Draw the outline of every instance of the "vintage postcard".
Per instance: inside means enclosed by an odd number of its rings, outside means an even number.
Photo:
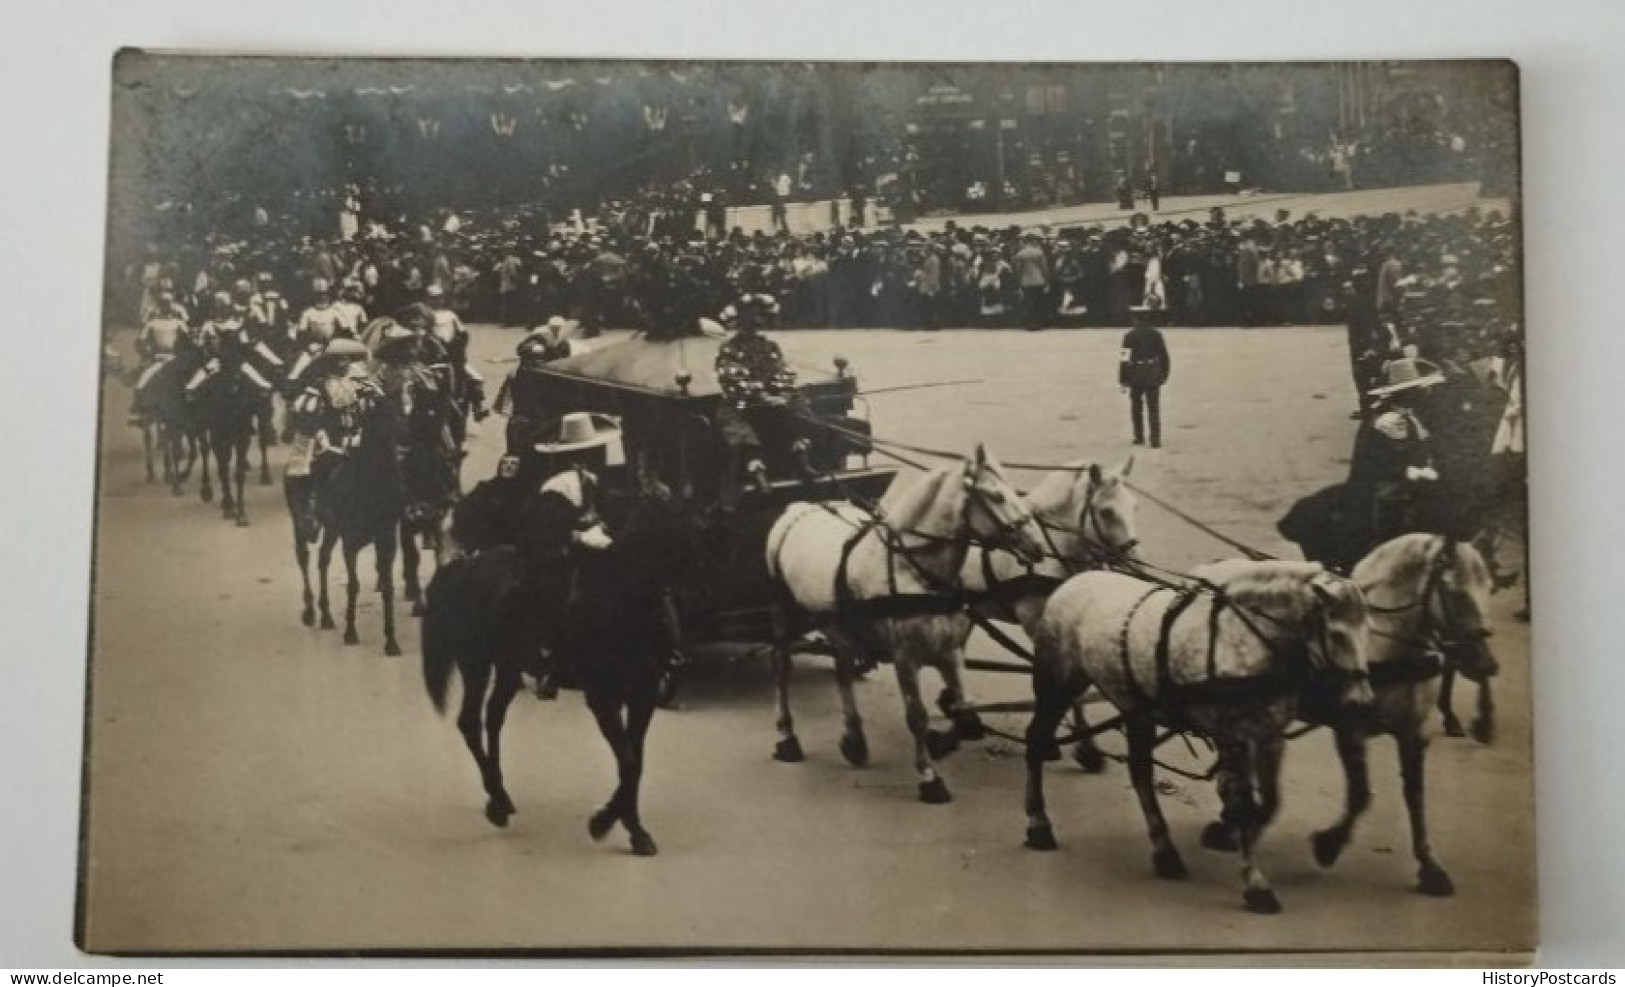
[[[230,57],[129,50],[115,59],[93,605],[77,944],[97,954],[878,955],[1391,958],[1414,964],[1524,962],[1538,946],[1527,554],[1518,71],[1509,61],[1216,64],[897,64]]]

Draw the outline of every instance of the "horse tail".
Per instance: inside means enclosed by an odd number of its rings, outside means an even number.
[[[427,694],[437,713],[444,713],[452,669],[456,663],[458,650],[464,643],[461,626],[469,564],[460,558],[438,568],[425,591],[426,603],[421,625],[422,669]]]

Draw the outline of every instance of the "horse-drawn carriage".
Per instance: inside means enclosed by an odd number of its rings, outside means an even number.
[[[603,510],[612,517],[633,501],[640,478],[656,478],[685,502],[705,531],[700,558],[692,560],[694,576],[678,587],[677,612],[680,645],[772,641],[771,587],[762,552],[769,527],[790,502],[814,500],[878,502],[892,483],[897,470],[869,466],[869,423],[859,415],[858,382],[841,359],[830,371],[801,370],[799,387],[805,401],[807,448],[804,460],[768,435],[762,452],[769,479],[766,489],[747,487],[735,506],[725,507],[724,488],[739,479],[728,475],[728,461],[715,416],[724,399],[715,370],[721,337],[702,335],[660,341],[638,336],[536,367],[521,367],[515,374],[534,375],[529,387],[515,387],[514,417],[542,423],[581,411],[614,417],[621,427],[621,442],[602,478]]]

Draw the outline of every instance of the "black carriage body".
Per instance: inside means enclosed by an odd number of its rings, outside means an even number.
[[[723,399],[714,369],[721,338],[705,336],[655,341],[636,336],[539,367],[516,371],[531,377],[515,388],[515,415],[540,423],[582,410],[613,416],[621,422],[624,461],[609,468],[605,478],[606,514],[633,494],[636,468],[662,481],[692,506],[709,531],[703,558],[696,560],[696,575],[681,590],[678,609],[686,644],[770,641],[772,588],[766,572],[765,547],[768,530],[787,505],[799,501],[878,502],[895,478],[896,469],[869,467],[868,421],[856,415],[857,379],[841,372],[802,374],[800,389],[814,418],[830,427],[809,426],[810,460],[816,479],[800,475],[788,451],[764,435],[764,456],[772,486],[770,493],[747,486],[735,511],[719,510],[725,467],[725,448],[715,419]]]

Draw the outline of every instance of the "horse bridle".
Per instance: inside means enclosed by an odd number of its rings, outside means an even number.
[[[1087,565],[1113,562],[1130,555],[1138,543],[1138,539],[1131,539],[1120,545],[1110,544],[1099,514],[1098,494],[1105,486],[1105,480],[1099,479],[1091,472],[1089,486],[1086,490],[1079,528],[1074,529],[1040,520],[1040,526],[1046,529],[1046,540],[1059,558],[1059,553],[1049,536],[1048,529],[1053,526],[1056,530],[1080,535],[1094,550],[1090,556],[1082,561]],[[1061,558],[1061,562],[1068,567],[1069,572],[1073,571],[1071,564],[1072,560]],[[1090,537],[1089,530],[1092,524],[1095,537]]]
[[[1493,634],[1488,628],[1481,626],[1471,630],[1459,630],[1449,595],[1443,590],[1444,574],[1456,561],[1456,541],[1448,536],[1441,536],[1441,546],[1434,556],[1423,588],[1415,601],[1396,607],[1382,607],[1368,602],[1368,607],[1372,612],[1385,615],[1397,615],[1420,609],[1422,615],[1421,642],[1413,642],[1421,646],[1430,647],[1446,655],[1490,638]],[[1431,604],[1435,596],[1438,600],[1441,613],[1436,620]]]
[[[962,480],[968,501],[966,510],[962,511],[954,540],[955,548],[968,548],[974,542],[981,542],[989,549],[1000,548],[1013,551],[1020,540],[1020,531],[1035,520],[1033,513],[1023,504],[1016,517],[1009,520],[1002,519],[975,481],[986,465],[967,461]],[[995,534],[989,539],[979,539],[972,524],[972,510],[980,510],[995,527]]]

